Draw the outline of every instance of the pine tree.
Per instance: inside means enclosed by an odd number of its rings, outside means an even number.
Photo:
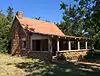
[[[13,19],[13,8],[9,6],[7,10],[8,15],[7,16],[8,21],[11,23]]]
[[[10,49],[10,31],[12,23],[13,17],[13,8],[9,7],[8,6],[7,13],[8,13],[6,17],[2,12],[1,10],[0,15],[0,52],[4,52],[2,53],[8,52],[8,49]]]

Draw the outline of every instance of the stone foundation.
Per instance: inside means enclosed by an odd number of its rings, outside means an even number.
[[[24,51],[23,52],[22,56],[26,56],[30,58],[43,60],[50,60],[48,61],[52,60],[52,54],[50,52],[46,51],[31,51],[27,53]]]
[[[58,52],[57,59],[60,60],[67,60],[65,61],[72,60],[79,60],[83,58],[84,56],[85,54],[86,56],[87,50],[83,50],[81,51],[66,51]]]

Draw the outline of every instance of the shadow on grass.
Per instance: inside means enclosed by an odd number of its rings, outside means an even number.
[[[87,59],[100,59],[100,50],[90,50],[86,53],[88,54],[84,57]]]
[[[82,64],[80,63],[76,64],[68,62],[69,63],[63,64],[52,63],[50,62],[46,63],[45,61],[42,61],[33,63],[32,62],[20,63],[16,64],[17,69],[18,68],[25,69],[23,70],[27,73],[26,76],[67,76],[65,75],[70,76],[92,76],[96,75],[99,76],[100,74],[100,70],[97,68],[100,68],[100,66],[97,66],[95,65],[96,68],[93,67],[93,65]]]
[[[85,61],[93,63],[95,62],[96,63],[100,63],[100,50],[89,50],[85,56],[83,57],[85,58],[80,61]]]

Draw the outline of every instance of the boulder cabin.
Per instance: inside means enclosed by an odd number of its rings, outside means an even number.
[[[77,58],[83,54],[87,52],[88,48],[87,43],[87,39],[81,37],[69,36],[64,34],[54,23],[42,21],[42,20],[31,19],[29,18],[23,17],[23,13],[19,11],[17,12],[12,24],[11,31],[11,53],[12,55],[21,56],[25,56],[37,59],[48,60],[52,60],[52,59],[55,55],[56,57],[62,54],[66,54],[66,61],[68,57],[69,58],[73,58],[74,60],[75,56]],[[81,49],[81,44],[85,44],[84,45]]]

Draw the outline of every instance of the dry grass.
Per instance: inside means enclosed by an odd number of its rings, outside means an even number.
[[[34,60],[26,58],[27,57],[16,57],[8,55],[2,54],[0,54],[0,76],[95,76],[93,75],[98,76],[100,75],[100,64],[92,63],[87,63],[81,62],[71,63],[69,62],[65,64],[60,64],[48,62],[49,63],[35,59]]]
[[[19,63],[28,62],[33,62],[33,61],[34,60],[25,58],[17,57],[13,57],[9,55],[1,54],[0,55],[0,76],[25,76],[26,73],[25,73],[23,69],[17,68],[15,65]],[[37,60],[35,61],[34,62],[35,62],[39,61]]]

